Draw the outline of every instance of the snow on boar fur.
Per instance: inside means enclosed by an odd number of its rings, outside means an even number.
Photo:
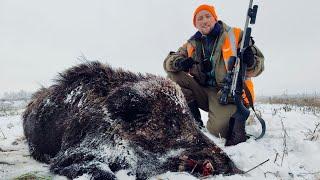
[[[197,177],[209,175],[222,174],[229,175],[242,172],[237,168],[227,155],[200,131],[195,124],[192,116],[187,106],[180,88],[173,82],[167,79],[149,74],[143,75],[112,68],[98,62],[88,62],[71,68],[60,74],[55,84],[47,88],[43,88],[35,93],[23,116],[23,124],[24,132],[28,142],[31,155],[38,161],[49,163],[51,172],[73,178],[87,174],[93,179],[116,179],[115,173],[120,170],[124,170],[138,179],[145,179],[169,171],[173,172],[182,171],[188,172]]]

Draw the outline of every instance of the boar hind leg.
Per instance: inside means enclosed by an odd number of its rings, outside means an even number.
[[[54,173],[56,173],[67,177],[73,179],[84,174],[88,174],[92,178],[90,179],[98,180],[102,179],[111,180],[116,179],[116,177],[113,172],[109,168],[107,163],[103,163],[92,154],[89,153],[91,152],[74,152],[67,151],[64,153],[59,153],[52,161],[50,165],[50,170]]]

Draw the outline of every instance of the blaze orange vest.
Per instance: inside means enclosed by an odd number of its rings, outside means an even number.
[[[241,30],[240,28],[230,28],[225,38],[224,44],[222,46],[222,53],[225,64],[226,70],[228,69],[228,61],[231,55],[232,56],[237,56],[237,49],[239,48],[239,44],[238,44],[240,36]],[[255,99],[254,86],[252,81],[251,78],[246,78],[245,82],[245,89],[247,89],[247,91],[244,91],[242,95],[244,102],[245,105],[249,105],[250,103],[248,96],[251,96],[252,102],[253,103]],[[193,54],[195,50],[195,49],[192,45],[188,43],[187,46],[188,57],[191,57]]]

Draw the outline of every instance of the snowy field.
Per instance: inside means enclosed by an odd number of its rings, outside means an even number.
[[[261,104],[256,107],[261,113],[266,122],[267,128],[266,134],[263,139],[256,141],[251,137],[247,142],[231,147],[224,147],[225,140],[214,137],[204,130],[202,131],[224,150],[231,158],[240,169],[246,171],[269,159],[267,162],[259,166],[253,170],[243,175],[206,177],[205,179],[250,179],[254,180],[261,179],[320,179],[320,124],[320,119],[319,114],[297,107],[291,107],[284,105],[275,105]],[[67,179],[64,177],[51,174],[48,170],[48,165],[40,163],[32,159],[29,154],[27,144],[23,134],[21,115],[23,109],[16,108],[13,112],[0,114],[0,179],[13,179],[19,177],[24,177],[29,174],[36,175],[40,179]],[[177,173],[169,172],[153,178],[154,179],[197,179],[186,173]],[[247,125],[247,133],[254,135],[258,135],[260,131],[260,125],[254,121]],[[125,171],[121,171],[116,174],[119,179],[134,179],[134,177],[127,176]],[[83,175],[77,179],[86,179],[91,178],[87,175]],[[206,113],[202,112],[203,119],[206,121]],[[17,103],[21,108],[21,103]]]

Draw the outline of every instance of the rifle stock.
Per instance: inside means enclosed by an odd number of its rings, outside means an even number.
[[[236,112],[231,116],[229,123],[229,130],[227,140],[225,145],[228,146],[237,144],[246,141],[245,122],[249,116],[250,112],[248,108],[244,106],[243,101],[242,94],[244,90],[244,82],[246,74],[247,65],[243,61],[243,54],[246,48],[250,46],[250,39],[252,30],[249,26],[249,21],[251,25],[255,23],[258,6],[256,5],[252,7],[253,0],[250,0],[249,7],[247,12],[245,26],[240,48],[240,52],[237,55],[235,64],[232,72],[227,74],[229,75],[232,74],[232,83],[230,89],[223,88],[230,91],[228,96],[232,96],[234,98],[235,104],[237,108]],[[259,137],[260,139],[264,135],[265,129],[265,124],[261,134]],[[261,123],[260,119],[259,120]]]

